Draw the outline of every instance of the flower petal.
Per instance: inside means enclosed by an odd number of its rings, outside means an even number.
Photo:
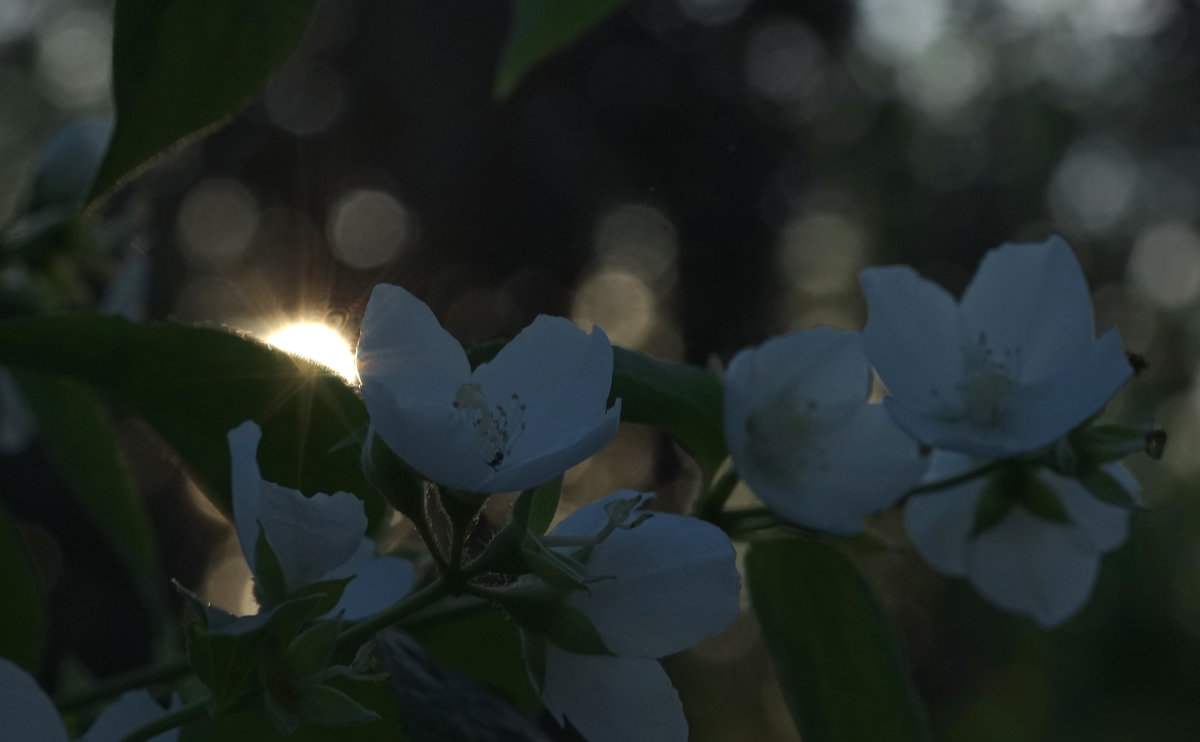
[[[374,380],[364,379],[361,390],[375,430],[392,451],[425,478],[451,488],[476,492],[484,491],[485,484],[495,473],[487,465],[483,445],[476,435],[468,419],[453,407],[453,394],[439,405],[434,399],[400,409],[392,394]]]
[[[364,383],[371,380],[389,391],[401,408],[434,400],[445,400],[448,405],[459,386],[468,380],[470,367],[463,348],[439,323],[427,305],[401,287],[380,283],[373,290],[364,315],[356,356],[359,377]],[[368,400],[368,407],[373,420],[377,413]]]
[[[564,716],[589,742],[688,742],[688,727],[678,695],[660,664],[654,659],[572,654],[548,645],[546,653],[545,686],[541,696],[548,710],[560,721]]]
[[[325,579],[336,579],[354,576],[331,613],[344,612],[344,620],[357,621],[375,614],[399,602],[412,588],[415,575],[413,564],[407,560],[389,556],[378,556],[375,551],[376,545],[371,539],[364,537],[354,555],[346,562],[327,575]]]
[[[848,421],[829,431],[818,431],[822,455],[820,461],[798,470],[786,481],[754,466],[752,457],[742,462],[734,452],[738,472],[765,504],[776,513],[798,525],[833,533],[856,533],[863,529],[862,516],[890,507],[920,478],[927,464],[915,440],[896,426],[882,405],[869,405],[863,402]]]
[[[905,524],[913,544],[923,559],[940,572],[961,577],[967,573],[968,557],[977,506],[985,486],[984,479],[977,479],[958,486],[915,496],[905,504]],[[953,475],[970,466],[971,458],[957,454],[935,452],[925,479],[932,481]]]
[[[619,398],[596,426],[586,429],[581,437],[571,442],[559,441],[556,446],[541,454],[499,469],[486,480],[478,491],[493,492],[505,492],[521,490],[539,486],[562,474],[567,470],[603,449],[615,436],[619,428],[621,404]]]
[[[56,708],[31,675],[9,660],[0,657],[0,740],[36,740],[40,742],[67,742],[67,734]]]
[[[117,742],[134,730],[164,714],[163,710],[144,689],[125,693],[100,715],[82,738],[83,742]],[[179,738],[180,730],[176,728],[151,738],[150,742],[175,742]],[[168,710],[179,707],[180,699],[175,695]]]
[[[987,253],[961,300],[961,310],[972,330],[986,333],[989,346],[1021,350],[1020,381],[1025,384],[1041,382],[1077,365],[1080,358],[1085,357],[1094,338],[1093,311],[1086,279],[1075,254],[1061,237],[1053,236],[1043,243],[1005,244]]]
[[[868,303],[868,321],[862,335],[867,357],[893,396],[905,400],[907,405],[923,408],[940,406],[940,399],[952,394],[962,372],[961,328],[957,306],[953,298],[939,285],[921,277],[906,265],[864,269],[859,277]]]
[[[894,397],[884,399],[884,405],[897,425],[919,440],[937,449],[959,452],[980,458],[1002,458],[1043,445],[1053,439],[1042,440],[1041,433],[1036,437],[1029,435],[1027,431],[1010,429],[1018,426],[986,426],[975,424],[967,420],[949,419],[930,414],[930,410],[915,408]],[[1043,442],[1031,445],[1030,440],[1037,440]]]
[[[253,572],[256,564],[253,557],[260,524],[281,566],[289,590],[317,581],[335,567],[347,561],[355,552],[367,527],[361,501],[350,493],[340,492],[330,495],[319,493],[310,498],[295,490],[262,480],[256,458],[261,431],[253,421],[247,421],[229,433],[233,475],[233,502],[235,523],[244,553]]]
[[[1096,580],[1100,558],[1099,553],[1082,545],[1068,533],[1070,527],[1048,521],[1019,508],[1015,508],[1000,524],[976,537],[969,550],[968,579],[990,601],[1007,610],[1031,616],[1044,628],[1060,624],[1083,607]]]
[[[1078,611],[1086,602],[1096,578],[1101,553],[1119,545],[1127,535],[1129,511],[1101,502],[1073,480],[1043,469],[1035,475],[1051,488],[1071,517],[1071,523],[1060,523],[1041,518],[1018,505],[999,524],[973,537],[976,507],[987,483],[983,478],[939,491],[916,496],[907,505],[905,515],[909,534],[922,557],[941,572],[965,577],[989,600],[1002,608],[1033,617],[1042,627],[1056,626]],[[937,452],[928,479],[951,476],[972,465],[968,457]],[[1133,490],[1132,481],[1119,465],[1105,468]]]
[[[573,593],[568,600],[591,620],[610,650],[622,656],[659,657],[678,652],[724,630],[739,613],[740,578],[735,565],[735,552],[729,539],[720,529],[700,519],[655,512],[632,528],[619,528],[593,549],[587,564],[588,574],[600,579],[590,583],[588,592]],[[576,525],[585,519],[597,522],[609,497],[580,509],[592,511],[576,519]],[[615,496],[631,496],[637,494],[626,491]]]
[[[598,326],[589,334],[563,318],[540,315],[499,352],[496,358],[476,369],[472,377],[492,404],[513,402],[521,416],[521,427],[513,431],[509,461],[514,466],[561,446],[561,440],[579,441],[590,431],[605,425],[613,372],[613,351],[605,333]],[[509,423],[516,424],[513,414]]]
[[[1052,489],[1070,516],[1074,535],[1083,546],[1097,553],[1103,553],[1114,549],[1123,544],[1128,536],[1130,511],[1101,501],[1081,484],[1078,480],[1061,476],[1050,471],[1043,471],[1038,474]],[[1139,487],[1121,463],[1112,463],[1102,467],[1109,475],[1114,477],[1129,492],[1136,495]]]
[[[1080,356],[1057,376],[1037,386],[1021,389],[1014,399],[1005,424],[1010,430],[1019,431],[1023,450],[1031,450],[1051,442],[1065,434],[1102,408],[1122,385],[1132,376],[1132,370],[1115,328],[1089,344],[1086,354]]]

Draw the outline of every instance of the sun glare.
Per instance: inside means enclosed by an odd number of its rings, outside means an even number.
[[[324,366],[343,377],[349,383],[354,384],[358,382],[354,353],[347,341],[335,330],[326,325],[316,322],[301,322],[284,327],[268,336],[265,341],[271,345]]]

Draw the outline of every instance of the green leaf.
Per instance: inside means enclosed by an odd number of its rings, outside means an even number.
[[[517,628],[496,608],[489,608],[478,613],[456,621],[443,621],[412,627],[410,632],[437,662],[452,668],[473,680],[484,684],[512,703],[518,710],[530,714],[539,712],[542,707],[540,697],[531,686],[523,665],[523,655]]]
[[[693,366],[665,362],[635,351],[614,346],[614,373],[611,396],[622,398],[622,421],[654,425],[663,429],[697,458],[707,482],[728,455],[724,442],[722,422],[722,385],[720,379],[709,371]]]
[[[478,682],[435,660],[420,644],[398,629],[390,628],[378,633],[375,638],[375,655],[390,677],[390,684],[399,706],[404,730],[412,740],[540,740],[545,739],[534,724]]]
[[[93,205],[153,157],[193,135],[229,118],[258,92],[271,73],[286,60],[306,30],[313,0],[118,0],[114,12],[113,65],[113,92],[116,111],[116,127],[88,199]]]
[[[533,494],[528,522],[528,529],[536,535],[544,535],[553,521],[560,500],[564,479],[560,476],[538,487]]]
[[[1072,519],[1051,488],[1036,478],[1032,473],[1028,473],[1020,484],[1020,488],[1015,494],[1024,508],[1043,519],[1058,523],[1070,523]]]
[[[37,420],[42,441],[58,472],[91,522],[136,581],[149,608],[157,609],[159,600],[157,554],[151,526],[105,408],[90,389],[73,381],[29,373],[16,373],[15,378]]]
[[[1135,509],[1140,506],[1134,496],[1112,476],[1098,466],[1079,478],[1080,482],[1098,499],[1109,504],[1128,509]]]
[[[505,98],[514,90],[524,76],[543,59],[567,46],[624,4],[625,0],[576,0],[570,3],[559,0],[515,0],[513,18],[502,54],[494,86],[496,98]]]
[[[316,685],[305,689],[301,693],[297,706],[300,721],[305,724],[329,727],[338,727],[356,725],[379,719],[379,715],[360,704],[349,695],[327,685]]]
[[[564,601],[535,602],[529,603],[515,601],[504,604],[504,608],[525,631],[544,637],[562,649],[578,654],[616,656],[607,647],[591,620],[579,609]]]
[[[319,621],[291,641],[286,652],[286,660],[289,671],[298,678],[308,677],[326,668],[329,664],[342,623],[341,617],[334,619]]]
[[[1015,506],[1016,498],[1010,495],[1004,485],[1004,480],[1000,478],[991,478],[987,483],[977,504],[971,533],[971,537],[977,536],[999,525],[1009,514]]]
[[[270,609],[282,602],[288,595],[285,575],[276,555],[267,538],[262,523],[258,522],[258,533],[254,553],[256,570],[253,576],[253,589],[255,599],[262,608]]]
[[[171,324],[137,324],[115,317],[92,315],[65,315],[0,321],[0,364],[47,374],[60,374],[81,380],[139,413],[179,455],[190,473],[219,508],[231,510],[231,475],[227,431],[252,418],[264,429],[258,458],[265,479],[309,493],[348,491],[363,497],[369,522],[377,525],[385,506],[367,484],[361,470],[359,452],[352,447],[333,448],[368,421],[362,401],[342,379],[323,368],[257,342],[220,330]]]
[[[755,612],[801,736],[807,742],[912,742],[929,739],[924,713],[910,679],[899,637],[862,575],[836,550],[826,545],[795,539],[779,539],[753,543],[746,560],[746,576]]]
[[[4,596],[4,608],[0,612],[0,656],[9,659],[31,673],[37,673],[40,669],[46,638],[46,621],[44,601],[36,569],[19,529],[7,510],[0,504],[0,566],[0,595]]]

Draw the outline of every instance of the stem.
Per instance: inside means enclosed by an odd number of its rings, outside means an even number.
[[[337,646],[343,646],[363,640],[380,630],[397,622],[405,617],[430,605],[453,592],[451,582],[443,577],[440,577],[433,582],[408,596],[388,609],[367,618],[342,631],[337,640]]]
[[[128,690],[169,682],[187,674],[191,669],[186,659],[180,659],[165,665],[143,668],[104,679],[85,691],[64,698],[57,704],[61,714],[68,714],[95,703],[120,694]]]
[[[953,476],[927,482],[909,489],[903,496],[898,504],[902,503],[912,496],[940,490],[958,485],[984,475],[1003,466],[1011,463],[1013,459],[995,459],[967,469]]]
[[[717,521],[739,480],[736,470],[732,469],[727,472],[715,483],[711,489],[700,498],[696,504],[695,513],[697,517],[712,522]]]
[[[184,725],[193,721],[197,721],[208,716],[211,698],[207,695],[178,709],[169,712],[138,728],[124,736],[119,742],[146,742],[163,733]]]

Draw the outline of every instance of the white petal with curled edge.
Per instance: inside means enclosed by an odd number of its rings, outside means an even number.
[[[229,433],[233,474],[233,497],[234,519],[243,551],[253,572],[256,566],[254,556],[260,524],[281,566],[289,591],[319,580],[329,571],[347,561],[356,551],[367,525],[361,501],[349,493],[340,492],[330,495],[319,493],[310,498],[295,490],[262,480],[256,458],[256,453],[261,431],[253,421],[247,421]]]
[[[735,563],[735,551],[728,537],[719,528],[695,518],[655,512],[631,529],[619,528],[594,548],[586,564],[589,577],[588,591],[575,592],[567,599],[591,620],[608,648],[618,655],[659,657],[678,652],[724,630],[738,616],[740,579]],[[584,507],[603,512],[604,500]]]
[[[1043,243],[1018,244],[1008,243],[988,252],[982,260],[972,281],[964,293],[960,305],[963,314],[974,333],[985,332],[990,346],[1002,348],[1021,348],[1020,379],[1021,383],[1038,383],[1076,366],[1094,340],[1093,311],[1086,279],[1074,252],[1061,237],[1053,236]]]
[[[1100,554],[1071,537],[1071,527],[1046,520],[1016,507],[999,525],[977,536],[969,549],[968,578],[983,595],[1002,608],[1033,617],[1043,628],[1058,625],[1079,611],[1087,601],[1098,574]]]
[[[66,742],[68,737],[56,707],[31,675],[9,660],[0,657],[0,740],[27,740],[41,742]]]
[[[344,620],[357,621],[366,618],[394,605],[410,591],[414,582],[415,571],[411,562],[396,557],[375,555],[375,542],[368,538],[363,538],[357,551],[351,559],[328,574],[325,579],[354,578],[348,584],[332,614],[344,612]]]
[[[1054,492],[1070,516],[1073,527],[1073,535],[1081,545],[1098,553],[1102,553],[1115,549],[1128,538],[1130,510],[1103,502],[1084,487],[1078,480],[1061,476],[1049,471],[1041,471],[1039,476]],[[1138,492],[1138,486],[1124,466],[1119,463],[1111,463],[1101,467],[1136,499]]]
[[[125,693],[101,714],[82,738],[83,742],[119,742],[124,736],[164,714],[165,710],[155,702],[147,692],[140,690]],[[179,729],[173,729],[151,738],[150,742],[176,742],[180,734]],[[169,710],[179,707],[180,699],[176,696],[172,700]]]
[[[862,333],[867,357],[893,396],[905,400],[906,404],[922,409],[939,407],[942,399],[951,395],[962,371],[961,337],[962,329],[956,302],[941,286],[921,277],[906,265],[864,269],[859,277],[868,305],[868,321]]]
[[[548,710],[558,719],[566,718],[589,742],[686,742],[688,738],[687,722],[677,693],[658,661],[651,659],[572,654],[551,646],[547,646],[545,684],[541,697]]]
[[[469,379],[470,368],[465,352],[457,340],[442,327],[426,304],[401,287],[380,283],[373,290],[364,314],[356,356],[358,372],[363,382],[373,381],[385,389],[403,408],[409,404],[438,399],[452,400],[458,387]],[[373,420],[378,413],[368,401],[368,408]]]

